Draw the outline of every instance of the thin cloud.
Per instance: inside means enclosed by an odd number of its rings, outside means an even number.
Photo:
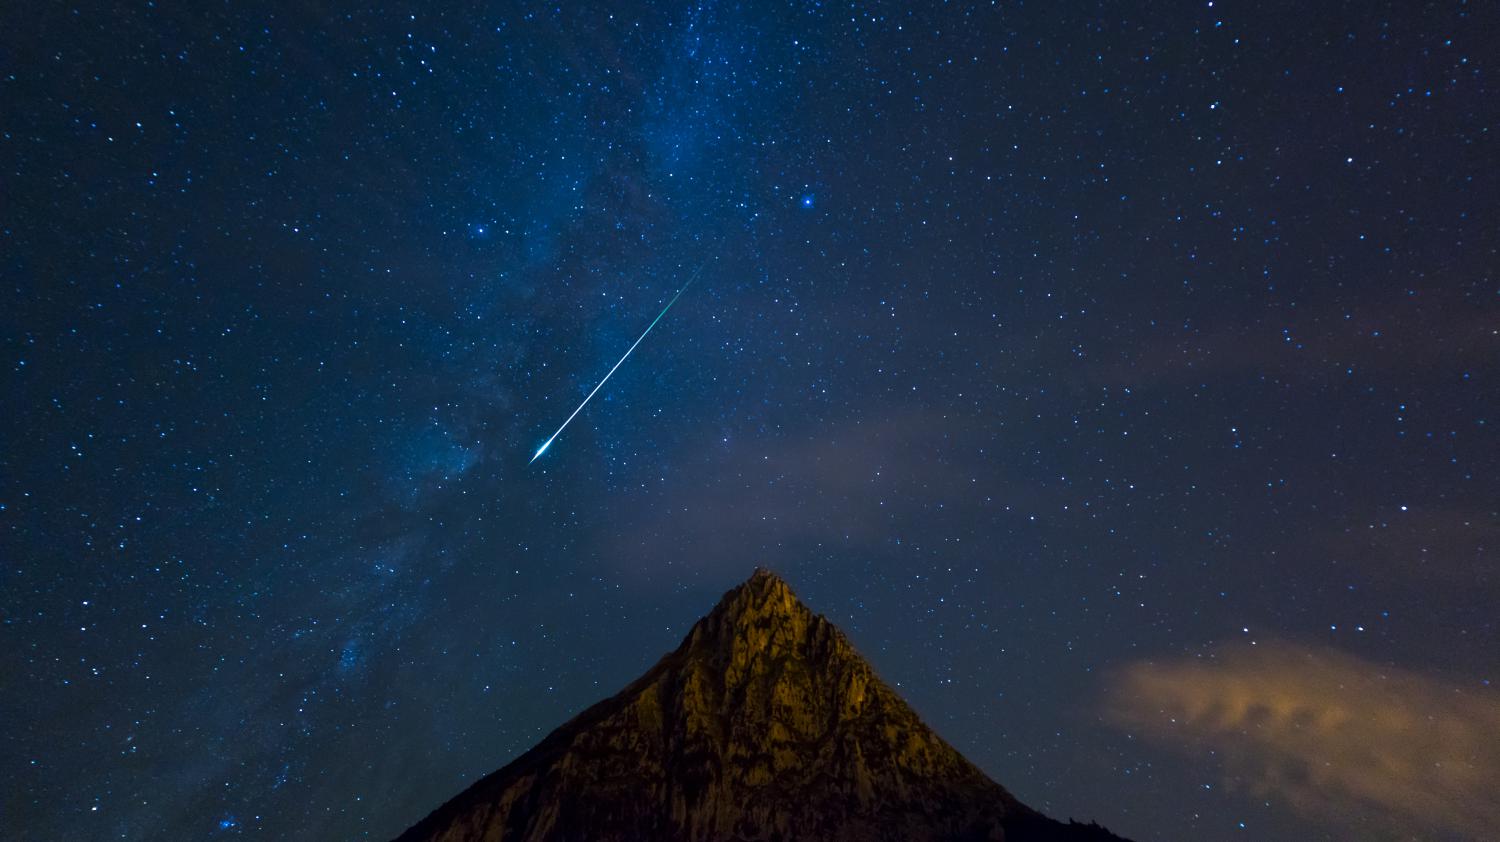
[[[915,532],[959,528],[985,516],[984,504],[973,502],[980,476],[987,494],[1001,494],[1003,480],[974,469],[970,460],[937,458],[940,447],[956,453],[978,451],[977,436],[957,422],[945,422],[952,430],[934,445],[933,432],[943,420],[915,410],[868,424],[851,422],[821,430],[822,435],[784,444],[773,452],[758,449],[715,460],[712,455],[693,462],[708,465],[703,475],[679,482],[686,495],[625,517],[636,526],[618,542],[615,556],[623,559],[688,557],[700,571],[706,563],[730,570],[788,555],[787,548],[820,545],[866,550],[891,544]]]

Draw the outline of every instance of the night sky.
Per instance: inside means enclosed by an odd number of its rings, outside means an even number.
[[[653,664],[725,590],[766,564],[833,621],[941,734],[1029,805],[1143,839],[1496,838],[1500,779],[1500,90],[1496,81],[1500,10],[1488,2],[1205,3],[734,3],[660,6],[265,3],[6,4],[0,16],[0,836],[10,839],[386,839]],[[696,271],[700,276],[540,459],[527,461]]]

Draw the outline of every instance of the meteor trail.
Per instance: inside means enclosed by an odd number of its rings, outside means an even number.
[[[535,452],[527,464],[533,463],[546,452],[553,442],[622,364],[645,338],[684,292],[690,287],[704,267],[700,265],[684,286],[677,292],[641,335],[561,425]]]

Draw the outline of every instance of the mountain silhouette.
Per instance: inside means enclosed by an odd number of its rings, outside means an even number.
[[[959,840],[1103,842],[1120,838],[1093,824],[1061,823],[1025,806],[929,729],[905,701],[884,683],[831,622],[807,609],[779,577],[759,568],[747,581],[727,592],[710,614],[698,621],[678,648],[615,696],[590,707],[509,764],[472,785],[400,836],[398,842],[627,842],[808,841]]]

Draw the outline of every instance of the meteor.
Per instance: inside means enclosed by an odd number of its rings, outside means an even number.
[[[694,281],[704,266],[700,265],[684,286],[677,292],[640,336],[606,374],[562,424],[534,453],[528,463],[533,463],[545,453],[570,422],[574,419],[594,395],[625,361]]]

